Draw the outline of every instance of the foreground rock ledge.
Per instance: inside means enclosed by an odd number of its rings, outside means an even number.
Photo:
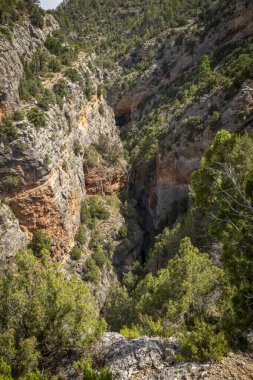
[[[136,379],[149,380],[179,380],[202,379],[210,379],[214,380],[226,379],[247,380],[253,378],[253,356],[249,354],[238,353],[236,354],[229,354],[223,358],[221,362],[215,363],[212,362],[203,364],[197,363],[174,363],[173,356],[178,347],[175,339],[171,338],[164,344],[160,338],[154,338],[142,337],[138,339],[128,340],[119,333],[106,333],[103,337],[93,348],[93,353],[96,363],[100,366],[106,366],[112,371],[114,380]]]

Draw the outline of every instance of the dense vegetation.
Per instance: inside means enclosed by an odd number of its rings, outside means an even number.
[[[34,253],[41,258],[36,258],[32,252],[23,252],[18,255],[16,261],[16,269],[0,280],[0,297],[1,301],[0,326],[1,331],[0,338],[0,356],[11,366],[12,374],[15,378],[26,376],[31,372],[48,365],[52,366],[61,358],[71,355],[81,355],[105,328],[105,323],[98,318],[98,308],[95,300],[84,283],[74,277],[66,278],[60,267],[51,263],[48,249],[50,242],[41,232],[34,236],[33,247]]]
[[[114,1],[96,0],[97,1],[87,0],[83,1],[77,0],[72,0],[65,2],[59,6],[56,12],[56,16],[62,26],[69,31],[74,31],[85,43],[86,49],[96,49],[100,57],[104,55],[103,63],[106,65],[110,64],[110,58],[113,61],[120,61],[128,56],[131,50],[136,48],[150,39],[159,35],[170,28],[186,25],[189,20],[199,14],[201,22],[212,24],[215,18],[226,9],[228,12],[233,6],[233,2],[224,0],[218,3],[207,0],[179,0],[175,1],[167,0],[160,0],[154,3],[152,0],[125,1],[119,0]],[[120,41],[117,37],[121,35]]]
[[[178,333],[182,351],[177,360],[187,359],[202,360],[212,358],[217,359],[231,347],[241,347],[246,344],[245,332],[252,330],[252,231],[251,227],[252,215],[252,159],[253,140],[251,135],[237,136],[225,131],[219,131],[213,145],[207,150],[200,169],[194,173],[192,181],[192,193],[195,208],[186,215],[183,223],[169,232],[167,228],[157,238],[147,263],[146,271],[139,273],[135,268],[124,276],[122,285],[117,284],[111,289],[104,311],[105,317],[113,330],[119,330],[128,337],[136,337],[142,334],[169,336]],[[215,245],[211,242],[219,241],[222,246],[221,256],[215,266],[207,254],[200,253],[185,236],[190,236],[200,247],[205,242],[195,238],[204,232],[210,243],[208,250],[211,257],[215,252]]]
[[[40,2],[37,0],[1,0],[0,5],[0,24],[4,24],[6,25],[13,26],[15,22],[20,21],[21,19],[26,17],[28,12],[31,23],[36,27],[43,27],[44,23],[44,12],[38,5]]]
[[[236,135],[220,129],[222,124],[222,107],[237,94],[246,80],[253,79],[253,41],[250,37],[238,46],[234,43],[221,51],[217,49],[213,57],[203,54],[188,76],[182,75],[168,85],[162,84],[153,98],[144,100],[152,106],[146,109],[146,104],[139,104],[138,115],[127,131],[122,128],[121,134],[132,173],[138,173],[145,188],[149,188],[155,174],[157,153],[172,152],[182,133],[189,144],[206,131],[214,138],[213,143],[204,156],[199,169],[193,173],[191,184],[192,207],[188,210],[182,205],[176,205],[180,219],[176,225],[170,220],[163,221],[153,232],[154,242],[121,278],[112,284],[101,314],[95,296],[105,273],[112,271],[111,259],[115,248],[115,241],[101,232],[102,223],[112,218],[111,211],[113,201],[120,208],[124,223],[114,238],[123,244],[131,244],[131,239],[144,223],[142,215],[137,215],[136,202],[127,194],[121,194],[122,201],[94,196],[86,197],[81,204],[80,225],[75,236],[75,244],[70,254],[71,269],[83,268],[78,277],[65,273],[60,264],[53,263],[50,257],[51,239],[41,231],[35,231],[31,246],[17,255],[15,264],[0,281],[0,379],[51,380],[50,370],[55,368],[62,360],[79,361],[76,365],[84,379],[109,380],[113,377],[107,370],[96,373],[87,357],[87,351],[106,329],[122,332],[128,339],[142,335],[177,336],[182,350],[175,359],[204,361],[211,359],[219,360],[230,349],[249,348],[246,336],[253,328],[252,288],[253,254],[253,163],[253,138],[251,134]],[[18,92],[23,103],[33,102],[24,115],[19,109],[1,120],[0,138],[7,145],[17,139],[24,119],[36,129],[46,128],[47,112],[56,102],[62,110],[71,83],[79,86],[87,101],[92,101],[92,85],[89,77],[83,78],[78,67],[71,65],[77,60],[80,47],[97,53],[106,77],[116,64],[122,65],[124,75],[140,75],[153,62],[163,58],[163,51],[169,43],[178,48],[185,42],[190,52],[195,49],[187,39],[187,30],[179,34],[170,28],[185,26],[198,13],[197,34],[203,37],[208,28],[220,21],[219,17],[233,10],[234,1],[188,0],[128,1],[82,0],[70,0],[62,4],[55,13],[64,30],[54,32],[47,38],[43,47],[37,49],[30,59],[22,58],[24,70]],[[77,138],[73,143],[73,150],[77,158],[82,156],[86,169],[103,164],[118,165],[122,159],[121,148],[113,145],[105,135],[100,135],[98,142],[85,149]],[[0,33],[7,35],[15,23],[29,15],[31,21],[37,28],[44,25],[43,12],[37,6],[37,1],[0,1],[0,22],[5,25]],[[187,115],[188,109],[212,92],[221,95],[218,102],[211,102],[208,112]],[[149,51],[146,61],[137,59],[138,49],[154,38],[156,47]],[[253,110],[250,103],[238,110],[237,119],[248,122]],[[59,73],[59,79],[50,90],[45,88],[43,81]],[[162,78],[170,79],[170,66],[165,60],[161,66]],[[168,116],[177,122],[177,134],[167,123]],[[18,186],[17,177],[11,176],[6,179],[12,187]],[[105,90],[99,85],[96,94],[100,100]],[[106,111],[101,102],[98,111],[103,118]],[[50,165],[50,157],[46,155],[43,161],[46,166]],[[129,84],[124,82],[120,90],[126,91]]]

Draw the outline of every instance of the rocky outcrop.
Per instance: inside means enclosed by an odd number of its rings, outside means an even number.
[[[248,380],[252,378],[253,362],[251,355],[247,354],[229,354],[217,363],[213,362],[200,364],[195,362],[189,363],[176,363],[174,357],[175,353],[180,349],[174,337],[164,341],[159,338],[149,338],[145,337],[132,340],[128,340],[118,333],[106,333],[96,346],[93,349],[93,355],[96,361],[99,366],[107,366],[112,372],[114,380],[171,380],[198,380],[205,379],[212,380],[229,379]]]
[[[20,228],[19,222],[8,206],[5,205],[0,202],[0,275],[4,273],[8,268],[12,259],[16,253],[19,248],[26,245],[27,241],[25,237]]]
[[[58,24],[54,18],[50,15],[46,15],[45,17],[43,29],[35,28],[28,20],[24,21],[20,24],[16,25],[11,33],[11,42],[7,38],[0,34],[0,120],[2,115],[8,113],[17,107],[19,103],[19,93],[18,91],[20,79],[23,73],[23,67],[20,58],[24,56],[29,59],[36,50],[39,47],[43,44],[49,34],[53,31],[59,28]]]
[[[62,109],[56,104],[51,105],[45,113],[46,125],[40,128],[35,128],[29,121],[26,115],[31,106],[37,105],[35,98],[28,104],[20,103],[18,93],[19,80],[22,74],[21,54],[31,56],[39,45],[43,43],[48,33],[57,28],[57,24],[51,16],[47,16],[52,25],[44,30],[35,30],[27,21],[15,28],[12,45],[2,38],[0,65],[3,79],[0,90],[3,95],[2,108],[13,111],[18,105],[25,115],[24,121],[16,124],[18,131],[18,138],[9,143],[0,142],[0,192],[3,198],[3,202],[10,207],[18,219],[23,233],[23,238],[30,240],[35,230],[40,229],[44,230],[53,240],[54,253],[63,257],[74,244],[74,237],[80,222],[80,205],[87,191],[86,184],[86,176],[88,185],[88,192],[112,194],[120,190],[124,181],[125,171],[121,168],[114,170],[110,168],[90,174],[85,169],[84,150],[98,141],[100,136],[104,135],[113,144],[117,145],[121,150],[121,143],[117,135],[113,112],[101,96],[97,96],[97,87],[101,80],[101,74],[99,70],[91,71],[88,66],[89,57],[82,53],[74,64],[84,83],[90,78],[92,90],[92,95],[90,101],[85,97],[83,85],[66,80],[68,94],[63,100],[63,105]],[[58,81],[62,74],[57,74],[49,80],[45,78],[44,85],[47,89]],[[96,185],[103,182],[102,188]],[[103,106],[103,115],[99,110]]]
[[[85,166],[84,170],[85,174],[85,180],[86,190],[87,194],[91,195],[95,194],[106,195],[118,194],[121,190],[125,188],[127,184],[127,172],[123,168],[119,166],[105,165],[101,165],[99,166],[95,166],[93,167],[89,166]]]

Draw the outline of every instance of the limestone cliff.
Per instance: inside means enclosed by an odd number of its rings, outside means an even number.
[[[37,128],[29,121],[27,114],[31,108],[37,104],[37,99],[32,99],[29,103],[19,99],[19,83],[23,72],[22,55],[29,60],[38,47],[42,46],[47,36],[59,26],[52,16],[46,16],[45,28],[41,30],[35,28],[27,21],[14,27],[12,43],[5,36],[0,36],[0,73],[1,77],[0,94],[0,107],[3,117],[18,109],[24,113],[24,121],[14,123],[18,131],[17,137],[11,142],[0,141],[0,189],[2,200],[1,212],[5,215],[0,227],[1,235],[1,244],[5,246],[6,252],[11,248],[13,254],[25,241],[29,242],[34,231],[38,229],[44,230],[54,240],[54,253],[64,256],[74,244],[74,237],[80,222],[80,204],[86,193],[98,193],[102,191],[94,182],[103,182],[103,192],[107,194],[118,192],[125,181],[126,174],[122,165],[109,166],[105,169],[101,166],[94,172],[87,170],[84,154],[88,147],[98,141],[101,135],[106,136],[112,145],[117,146],[121,151],[121,143],[117,135],[113,111],[105,102],[102,95],[97,93],[97,88],[102,79],[100,71],[96,69],[91,71],[90,58],[81,53],[74,65],[81,78],[86,80],[88,75],[91,82],[91,96],[89,100],[85,96],[83,86],[79,83],[74,83],[67,79],[67,93],[63,100],[62,107],[53,103],[45,113],[46,122],[44,127]],[[56,73],[43,80],[43,86],[49,89],[64,76],[60,73]],[[7,228],[7,220],[11,220],[13,228]],[[3,254],[0,259],[6,260]]]
[[[178,103],[171,112],[166,106],[166,93],[172,92],[176,83],[181,80],[183,86],[186,78],[190,78],[201,56],[205,54],[215,61],[223,54],[227,54],[237,47],[243,44],[253,32],[253,2],[238,0],[231,12],[223,16],[215,26],[200,36],[196,31],[196,26],[194,22],[190,22],[186,28],[179,28],[173,31],[169,31],[164,43],[162,58],[156,59],[136,80],[114,106],[116,117],[124,132],[132,136],[137,133],[139,126],[146,122],[145,115],[152,114],[160,106],[159,112],[163,123],[163,132],[158,140],[159,146],[156,159],[155,172],[149,180],[149,184],[144,184],[137,165],[131,178],[134,194],[143,205],[143,192],[147,197],[146,205],[147,213],[152,216],[155,226],[164,221],[169,222],[170,226],[175,223],[180,212],[180,204],[186,202],[191,174],[198,167],[204,151],[210,144],[217,129],[226,129],[233,132],[241,131],[249,126],[252,120],[253,81],[248,80],[243,83],[238,92],[229,98],[226,95],[224,88],[220,88],[202,96],[197,100]],[[196,130],[187,125],[186,121],[196,117],[200,119],[203,127]],[[221,116],[216,124],[215,131],[210,128],[212,107]],[[146,44],[146,50],[158,55],[151,40]],[[222,66],[224,62],[218,62],[214,68],[214,72]],[[177,43],[177,37],[184,35],[182,43]],[[135,54],[144,51],[145,47],[141,47]]]

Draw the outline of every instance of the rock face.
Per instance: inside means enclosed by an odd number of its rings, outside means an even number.
[[[19,248],[26,245],[27,241],[25,237],[20,228],[19,221],[11,211],[9,207],[0,203],[0,275],[4,273],[5,270],[7,270],[11,260]]]
[[[166,129],[160,140],[155,174],[149,187],[145,185],[141,186],[142,179],[135,172],[131,179],[134,188],[140,188],[139,199],[143,198],[143,192],[146,193],[148,209],[146,214],[152,214],[154,224],[158,225],[160,221],[169,219],[170,227],[177,221],[179,205],[185,202],[188,195],[188,188],[192,171],[198,167],[204,151],[210,144],[216,132],[208,128],[211,117],[209,111],[211,106],[215,107],[221,116],[219,128],[226,129],[235,132],[246,128],[251,119],[241,117],[247,104],[252,110],[253,88],[253,81],[246,81],[242,86],[238,94],[227,100],[223,90],[214,91],[183,108],[178,104],[177,116],[171,115],[169,111],[161,110],[161,114],[165,117]],[[139,76],[131,88],[119,101],[115,106],[115,112],[121,126],[121,122],[129,123],[127,128],[131,129],[134,122],[140,120],[142,116],[156,108],[156,104],[163,104],[161,94],[164,90],[169,91],[174,82],[183,75],[190,77],[193,69],[203,54],[208,54],[211,58],[224,51],[234,44],[240,44],[253,33],[253,2],[245,0],[237,0],[235,8],[228,14],[202,38],[194,33],[194,25],[189,25],[187,34],[181,45],[173,44],[170,37],[166,43],[162,58],[158,60]],[[203,122],[203,130],[196,131],[192,134],[182,122],[180,115],[185,119],[199,115]],[[189,49],[189,40],[194,49]]]
[[[205,379],[216,380],[225,379],[229,379],[247,380],[252,379],[253,363],[252,357],[247,354],[229,354],[219,362],[206,363],[202,364],[196,363],[176,363],[174,359],[174,354],[180,349],[174,338],[167,339],[167,342],[162,342],[161,339],[143,337],[138,339],[128,340],[118,333],[106,333],[99,343],[93,349],[93,354],[99,366],[106,366],[111,370],[114,380],[126,380],[130,379],[135,380],[187,380],[194,379],[198,380]]]
[[[97,172],[95,181],[93,173],[87,173],[85,168],[84,152],[92,144],[98,142],[100,135],[106,136],[111,143],[117,145],[121,150],[121,143],[117,135],[113,111],[106,103],[102,96],[97,96],[97,87],[101,80],[101,73],[97,70],[91,71],[88,67],[89,59],[84,54],[80,54],[75,66],[84,82],[90,77],[92,93],[90,101],[86,98],[81,84],[66,80],[67,86],[67,97],[63,99],[63,105],[62,109],[56,104],[52,105],[45,113],[46,119],[45,127],[35,128],[25,116],[22,129],[17,122],[18,132],[18,138],[9,144],[0,141],[0,191],[4,204],[9,206],[18,219],[22,237],[21,241],[30,240],[35,230],[42,229],[53,238],[55,254],[64,256],[74,244],[74,238],[80,222],[80,204],[87,192],[112,194],[119,191],[125,182],[125,171],[117,165]],[[18,107],[26,114],[32,106],[36,105],[36,99],[32,100],[29,104],[20,102],[18,92],[19,81],[23,71],[20,57],[23,53],[29,58],[51,32],[58,27],[56,21],[50,16],[46,16],[50,18],[46,24],[52,25],[43,30],[35,29],[27,22],[15,27],[12,46],[4,37],[0,35],[0,74],[2,78],[0,85],[0,108],[6,113],[12,111]],[[61,75],[56,74],[50,80],[46,79],[43,84],[45,88],[49,88],[60,79]],[[18,234],[13,230],[13,238],[10,230],[8,236],[10,240],[16,241],[15,248],[18,248]],[[102,191],[95,183],[103,183]],[[99,110],[103,106],[103,115]]]
[[[6,39],[3,35],[0,35],[0,115],[10,111],[19,105],[19,93],[18,91],[20,79],[23,73],[23,67],[20,59],[23,55],[29,58],[36,50],[39,47],[43,44],[49,34],[53,31],[59,28],[59,27],[55,19],[50,15],[46,15],[43,29],[35,28],[29,21],[25,21],[15,27],[11,34],[12,38],[11,42]]]

